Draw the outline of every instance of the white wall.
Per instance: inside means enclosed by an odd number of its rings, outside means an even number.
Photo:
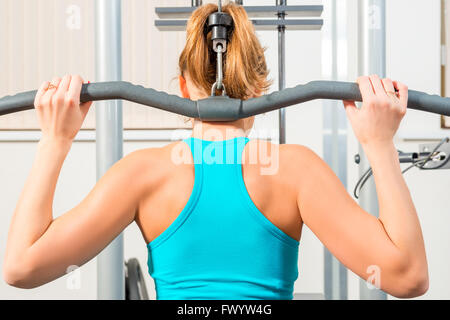
[[[436,93],[439,89],[439,0],[428,1],[426,6],[421,0],[388,0],[388,35],[387,70],[388,76],[403,81],[415,89]],[[449,171],[421,172],[413,169],[405,175],[419,213],[424,232],[430,266],[431,286],[426,298],[450,298],[450,277],[446,272],[450,267],[450,234],[446,231],[450,218],[443,200],[445,190],[449,189]],[[36,146],[35,142],[12,142],[4,141],[8,132],[0,132],[0,262],[3,258],[8,225],[16,202],[31,165]],[[55,196],[54,213],[60,214],[76,205],[95,184],[95,147],[93,142],[75,142],[62,170]],[[322,78],[321,52],[322,45],[320,32],[314,31],[287,32],[287,87]],[[66,284],[66,277],[36,289],[30,290],[15,289],[0,281],[0,299],[36,298],[43,299],[96,299],[96,264],[95,259],[81,268],[82,285],[80,290],[68,290]],[[322,157],[322,105],[320,100],[287,109],[287,142],[307,145]],[[295,285],[295,292],[323,293],[323,246],[306,227],[300,243],[299,278]],[[439,132],[437,119],[420,112],[409,111],[397,140],[397,146],[403,150],[417,150],[418,141],[406,142],[401,140],[410,133],[437,136]],[[356,53],[357,45],[356,4],[358,0],[347,0],[348,16],[348,80],[355,80],[357,73]],[[147,255],[145,244],[137,227],[134,223],[125,232],[125,258],[138,257],[145,272]],[[268,47],[266,55],[272,78],[277,79],[277,50],[276,33],[260,32],[261,42]],[[350,128],[348,134],[348,188],[351,193],[358,178],[357,166],[351,161],[357,150],[357,143]],[[170,141],[148,139],[140,142],[125,141],[124,154],[138,149],[161,145]],[[277,129],[276,112],[258,117],[256,129]],[[349,272],[349,299],[359,298],[358,279]],[[136,136],[158,134],[154,131],[141,132],[126,132],[125,136],[132,134]],[[150,277],[146,276],[149,292],[154,298],[153,283]],[[249,1],[245,4],[273,4],[273,0]],[[303,0],[291,0],[288,4],[306,4]],[[310,0],[308,4],[320,3],[323,1]],[[34,133],[20,132],[15,134],[29,135]],[[278,87],[276,80],[273,89]],[[174,2],[166,1],[169,5]]]

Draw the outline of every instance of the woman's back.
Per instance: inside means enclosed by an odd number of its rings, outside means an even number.
[[[155,189],[141,203],[136,219],[149,245],[149,272],[155,280],[159,299],[292,299],[293,284],[297,277],[298,242],[302,225],[296,201],[295,186],[288,173],[288,145],[282,147],[258,140],[249,141],[245,136],[224,141],[209,141],[192,138],[160,148],[160,166],[153,170],[158,177],[148,177],[154,180]]]

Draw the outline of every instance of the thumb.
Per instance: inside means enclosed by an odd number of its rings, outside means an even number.
[[[344,100],[343,101],[344,106],[348,119],[349,117],[350,122],[353,122],[359,110],[358,109],[356,106],[354,101]]]

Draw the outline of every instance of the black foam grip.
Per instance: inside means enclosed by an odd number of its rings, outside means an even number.
[[[82,87],[80,98],[80,102],[121,99],[164,110],[191,117],[196,117],[198,114],[195,102],[188,99],[184,99],[174,95],[170,95],[166,93],[149,88],[145,88],[139,85],[134,85],[128,82],[117,82],[104,82],[85,84]],[[31,91],[20,93],[13,96],[6,96],[0,99],[0,116],[7,114],[34,108],[34,101],[37,91]]]
[[[84,84],[81,93],[81,102],[92,101],[121,99],[133,102],[190,117],[211,121],[228,121],[240,119],[316,99],[350,100],[357,101],[362,100],[359,88],[356,83],[331,81],[313,81],[306,84],[274,92],[270,94],[244,101],[218,96],[197,101],[193,101],[159,91],[126,82],[105,82]],[[408,108],[450,116],[450,99],[413,90],[409,90],[408,103]],[[7,96],[0,99],[0,115],[8,114],[34,108],[34,99],[37,91],[30,91],[11,96]]]
[[[305,102],[317,99],[346,100],[362,101],[362,97],[359,88],[358,84],[349,82],[327,81],[313,81],[303,85],[299,85],[295,87],[282,90],[261,97],[248,100],[243,102],[243,112],[248,116],[254,115]],[[439,114],[450,116],[450,98],[446,98],[436,95],[431,95],[421,92],[413,90],[408,90],[408,108]]]

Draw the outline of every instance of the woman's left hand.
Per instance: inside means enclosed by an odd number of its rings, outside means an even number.
[[[46,81],[41,86],[35,98],[34,105],[37,112],[39,122],[42,132],[42,139],[54,139],[72,142],[80,129],[93,101],[80,104],[80,96],[83,80],[79,75],[67,75],[62,78],[56,77],[50,83]]]

